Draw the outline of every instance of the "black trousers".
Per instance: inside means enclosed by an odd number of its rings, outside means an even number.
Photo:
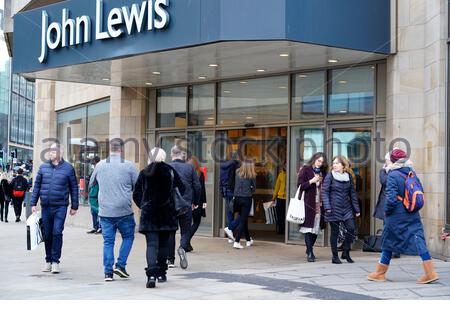
[[[241,238],[242,235],[244,234],[247,241],[250,241],[251,239],[248,228],[248,219],[251,208],[252,202],[252,197],[235,197],[235,210],[239,212],[240,218],[240,222],[239,227],[236,234],[235,241],[235,242],[239,242]]]
[[[22,209],[24,198],[13,198],[13,204],[16,218],[20,218],[21,217]]]
[[[351,243],[352,243],[355,237],[355,222],[354,218],[352,218],[345,221],[342,221],[344,223],[346,231],[345,234],[345,238],[343,244],[343,249],[346,250],[350,250]],[[339,231],[339,225],[341,221],[333,221],[334,222],[330,222],[331,232],[330,238],[330,242],[331,248],[333,252],[336,251],[337,253],[337,246]]]
[[[305,233],[304,235],[306,247],[307,247],[306,253],[309,254],[309,253],[313,253],[313,248],[317,239],[318,235],[313,233]]]
[[[166,274],[167,268],[167,260],[169,245],[169,239],[171,232],[169,231],[158,231],[154,232],[149,232],[145,234],[147,246],[146,250],[147,268],[147,275],[156,277],[161,276]]]
[[[193,215],[192,223],[190,232],[189,243],[190,246],[190,242],[198,229],[201,223],[201,218],[203,218],[199,215]]]
[[[5,221],[8,221],[8,217],[10,201],[6,201],[6,200],[4,201],[0,201],[0,206],[1,212],[0,210],[1,216],[1,220],[2,222],[5,217]]]
[[[283,234],[285,233],[285,229],[286,209],[286,200],[284,199],[277,198],[276,201],[276,210],[277,222],[276,220],[277,226],[277,233],[279,234]]]
[[[189,212],[178,217],[178,220],[180,228],[180,236],[181,234],[180,242],[180,246],[186,251],[190,240],[191,227],[192,223],[192,211]],[[175,261],[176,234],[176,231],[170,232],[169,243],[169,250],[167,260]]]

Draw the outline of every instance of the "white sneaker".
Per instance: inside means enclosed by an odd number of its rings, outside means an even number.
[[[52,264],[50,263],[45,263],[44,267],[42,268],[42,272],[51,272],[52,270]]]
[[[232,239],[228,239],[228,243],[230,244],[234,244],[232,243],[236,242]]]
[[[224,227],[224,232],[225,232],[228,238],[234,241],[235,239],[232,231],[227,227],[225,229]]]
[[[51,273],[56,274],[60,273],[60,271],[59,264],[57,263],[52,263],[51,266]]]
[[[252,238],[251,240],[246,242],[246,246],[249,247],[251,247],[252,246],[254,242]]]
[[[234,242],[233,247],[233,248],[238,249],[244,249],[244,248],[240,243],[236,242]]]

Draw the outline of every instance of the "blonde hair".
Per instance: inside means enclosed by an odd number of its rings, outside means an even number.
[[[166,153],[163,149],[156,147],[151,150],[149,160],[149,164],[154,162],[158,163],[163,162],[165,162],[166,158]]]
[[[237,173],[241,178],[248,179],[255,179],[256,177],[256,173],[254,164],[253,160],[249,159],[247,159],[243,161],[240,168],[238,170],[237,168]]]

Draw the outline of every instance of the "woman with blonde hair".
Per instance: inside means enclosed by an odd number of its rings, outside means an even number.
[[[161,283],[167,281],[167,258],[169,250],[169,240],[170,234],[178,229],[178,220],[173,197],[174,188],[178,188],[182,195],[185,189],[180,177],[176,170],[169,165],[165,163],[166,155],[165,151],[160,148],[152,148],[148,166],[140,172],[133,194],[133,199],[135,203],[141,211],[139,228],[139,232],[145,235],[147,244],[146,251],[147,266],[146,270],[147,280],[146,288],[154,288],[157,281]]]
[[[350,256],[350,246],[354,238],[355,226],[355,221],[354,216],[360,216],[360,208],[356,194],[355,187],[351,174],[349,172],[349,161],[343,156],[336,156],[333,159],[331,172],[325,177],[322,190],[323,194],[323,204],[325,211],[325,220],[330,223],[331,231],[330,241],[332,253],[332,263],[337,264],[342,263],[338,256],[337,242],[339,233],[339,226],[341,222],[345,225],[346,232],[343,247],[343,252],[341,258],[346,260],[350,263],[354,262]]]
[[[246,159],[241,166],[236,172],[234,194],[234,211],[239,212],[240,218],[240,224],[234,241],[233,247],[237,249],[242,249],[244,248],[240,243],[241,236],[244,234],[246,238],[246,246],[249,247],[254,243],[250,236],[248,228],[248,218],[252,205],[252,197],[256,190],[256,173],[254,163],[252,159]]]

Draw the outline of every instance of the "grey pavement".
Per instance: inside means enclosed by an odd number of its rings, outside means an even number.
[[[26,228],[24,222],[14,223],[0,223],[0,263],[3,275],[0,279],[0,299],[67,299],[88,300],[195,299],[239,300],[243,299],[298,300],[318,299],[325,300],[428,299],[450,299],[450,263],[434,260],[441,279],[435,284],[419,285],[414,282],[423,273],[419,257],[405,257],[393,260],[386,283],[374,283],[366,280],[367,271],[373,271],[379,255],[353,251],[352,256],[356,263],[352,264],[332,265],[328,248],[316,248],[317,263],[306,263],[304,246],[256,241],[253,247],[238,251],[232,248],[225,239],[198,237],[193,239],[194,252],[188,255],[189,267],[186,271],[178,268],[169,270],[167,283],[157,285],[156,289],[145,289],[145,241],[142,235],[136,233],[136,239],[126,268],[131,275],[130,279],[116,279],[110,283],[103,282],[102,251],[102,235],[87,235],[85,229],[66,226],[64,233],[64,243],[60,274],[54,275],[40,272],[44,262],[44,249],[42,244],[36,251],[26,251]],[[116,255],[119,247],[116,243]]]

